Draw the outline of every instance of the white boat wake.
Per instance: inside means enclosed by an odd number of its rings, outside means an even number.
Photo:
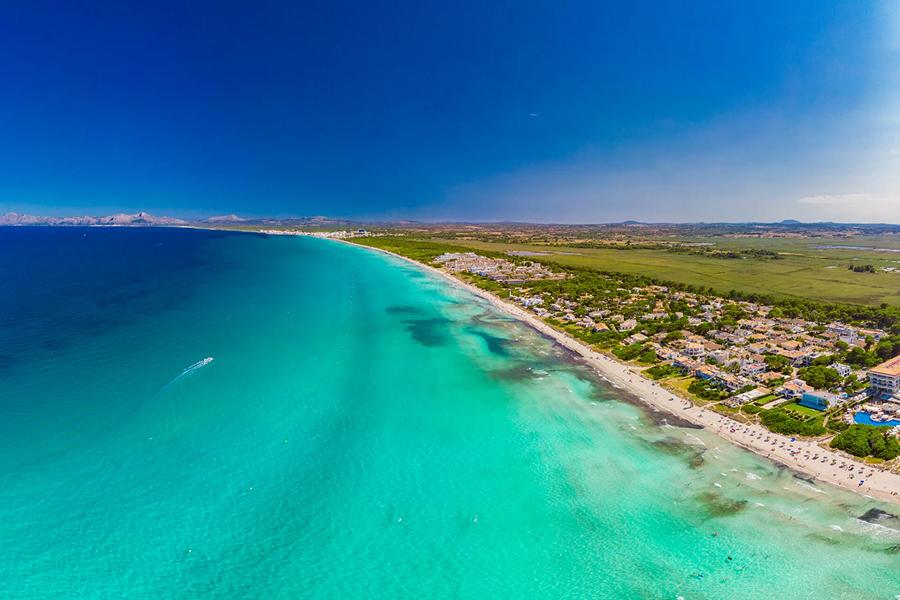
[[[163,387],[161,391],[164,391],[181,379],[186,376],[207,365],[213,361],[214,357],[207,357],[184,369],[179,375],[174,378]]]

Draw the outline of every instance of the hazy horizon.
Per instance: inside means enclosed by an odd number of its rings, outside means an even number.
[[[778,225],[795,223],[802,225],[888,226],[900,227],[900,223],[883,222],[825,221],[804,221],[790,218],[773,221],[738,220],[724,221],[646,221],[630,219],[619,221],[548,221],[500,220],[442,220],[422,218],[398,218],[394,219],[382,218],[338,217],[326,215],[257,215],[230,213],[226,214],[200,214],[194,213],[177,215],[140,210],[133,212],[117,211],[102,214],[48,213],[44,214],[22,213],[11,211],[0,213],[0,217],[12,213],[17,215],[51,219],[80,218],[98,218],[122,215],[132,216],[142,213],[158,218],[171,218],[189,222],[201,222],[212,219],[225,219],[229,217],[236,217],[241,221],[251,222],[265,220],[281,221],[322,219],[330,221],[369,224],[381,223],[386,224],[411,223],[426,225],[523,225],[546,226],[593,226],[616,225],[652,225],[656,226],[673,225],[740,225],[745,224]]]

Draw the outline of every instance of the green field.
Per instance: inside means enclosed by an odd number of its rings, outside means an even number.
[[[457,239],[447,242],[457,246],[500,252],[512,250],[546,252],[540,259],[565,265],[582,266],[600,270],[640,274],[659,279],[712,288],[724,294],[733,289],[743,292],[812,299],[822,301],[872,305],[884,303],[900,306],[900,273],[856,273],[846,268],[852,264],[871,264],[877,268],[889,266],[900,267],[900,253],[878,252],[867,250],[834,250],[816,249],[816,245],[873,245],[871,240],[815,238],[803,240],[710,238],[720,248],[753,248],[768,249],[780,253],[780,260],[727,259],[649,249],[630,249],[590,248],[499,243]],[[881,247],[893,247],[894,243],[880,240]]]
[[[814,417],[821,416],[823,413],[814,409],[801,405],[795,402],[780,406],[782,409],[796,413],[805,417]]]

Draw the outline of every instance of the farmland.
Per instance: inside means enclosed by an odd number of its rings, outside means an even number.
[[[456,238],[444,242],[477,250],[498,252],[519,251],[542,253],[540,260],[564,265],[588,267],[599,270],[639,274],[659,279],[712,288],[724,294],[731,290],[787,297],[806,298],[822,301],[872,305],[884,303],[900,306],[900,274],[880,271],[882,267],[900,267],[900,253],[857,249],[823,249],[818,246],[842,245],[849,246],[876,246],[895,249],[898,244],[892,240],[867,240],[839,238],[769,239],[725,239],[718,237],[678,240],[693,243],[710,243],[722,248],[746,248],[768,250],[778,253],[778,260],[729,259],[686,253],[671,252],[665,249],[593,248],[574,246],[502,243]],[[880,270],[874,273],[859,273],[849,270],[848,265],[871,264]]]

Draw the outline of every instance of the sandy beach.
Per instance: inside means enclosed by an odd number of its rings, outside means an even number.
[[[700,426],[741,447],[810,477],[876,499],[900,504],[900,475],[866,464],[847,454],[819,446],[817,442],[792,438],[771,432],[760,425],[746,425],[715,412],[698,406],[664,388],[658,383],[640,375],[638,369],[595,351],[574,338],[549,326],[538,317],[522,308],[436,268],[388,251],[341,240],[336,240],[385,253],[424,269],[488,301],[498,309],[519,320],[578,355],[604,379],[614,386],[631,393],[651,410],[660,410]]]

